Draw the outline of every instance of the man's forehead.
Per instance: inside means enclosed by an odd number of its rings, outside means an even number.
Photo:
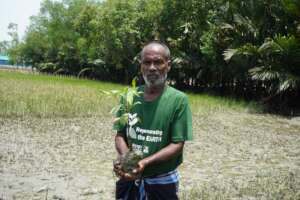
[[[146,46],[143,49],[142,53],[142,57],[147,55],[148,57],[151,53],[151,55],[166,57],[167,57],[167,53],[163,46],[162,46],[159,44],[150,44]]]
[[[144,51],[143,56],[145,58],[149,57],[164,58],[165,56],[164,52],[162,51],[148,50],[150,51]]]
[[[144,47],[144,51],[147,50],[158,50],[156,51],[163,50],[164,52],[164,47],[162,45],[155,43],[151,43],[153,44],[149,44]]]

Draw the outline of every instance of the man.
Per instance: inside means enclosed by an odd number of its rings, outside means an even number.
[[[170,51],[167,46],[157,41],[149,42],[142,50],[141,55],[141,70],[146,86],[142,86],[138,89],[142,94],[134,100],[140,102],[131,111],[127,128],[117,124],[114,125],[118,132],[115,138],[115,146],[119,156],[125,155],[129,150],[140,151],[143,155],[143,159],[139,161],[136,168],[130,173],[123,172],[119,163],[115,163],[114,168],[115,173],[120,177],[116,187],[116,199],[128,200],[135,199],[175,200],[178,199],[178,175],[176,169],[182,162],[182,153],[185,140],[192,140],[192,126],[191,113],[188,102],[187,96],[183,93],[171,87],[166,84],[167,74],[170,70]]]

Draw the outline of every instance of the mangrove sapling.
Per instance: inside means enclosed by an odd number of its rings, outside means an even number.
[[[131,87],[127,87],[123,90],[121,91],[117,90],[113,90],[109,92],[105,91],[102,91],[107,95],[112,96],[116,96],[120,99],[120,103],[114,107],[112,108],[111,113],[115,115],[113,116],[119,116],[114,119],[114,129],[116,129],[116,125],[118,125],[122,127],[126,127],[126,135],[128,139],[130,129],[129,131],[129,120],[131,113],[132,109],[137,105],[142,103],[138,101],[134,101],[135,98],[141,96],[139,95],[143,92],[139,92],[136,86],[136,81],[134,78],[131,85]],[[143,156],[142,152],[134,150],[130,142],[128,143],[129,149],[129,150],[126,154],[119,157],[113,162],[121,164],[120,165],[122,170],[127,173],[131,174],[133,170],[133,169],[137,167],[137,163],[143,158]],[[140,119],[136,118],[133,122],[133,123],[137,123]]]

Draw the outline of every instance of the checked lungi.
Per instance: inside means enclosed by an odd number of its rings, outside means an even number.
[[[119,180],[116,185],[116,199],[119,200],[177,200],[179,199],[177,194],[178,190],[179,178],[177,170],[175,170],[170,172],[158,175],[152,176],[131,181]]]

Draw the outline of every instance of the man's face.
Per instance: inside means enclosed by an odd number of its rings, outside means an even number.
[[[170,61],[167,59],[165,50],[162,46],[155,44],[145,47],[145,48],[142,55],[141,66],[141,71],[146,84],[148,87],[159,86],[164,84],[166,80],[168,71],[170,70]]]

